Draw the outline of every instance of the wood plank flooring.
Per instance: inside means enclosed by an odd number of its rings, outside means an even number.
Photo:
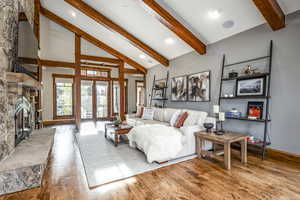
[[[250,200],[254,199],[279,200],[300,200],[300,168],[299,164],[291,162],[286,162],[269,159],[264,161],[251,155],[248,158],[248,164],[245,165],[240,163],[237,157],[233,159],[231,172],[223,169],[222,162],[214,160],[195,159],[170,166],[146,173],[124,180],[91,189],[88,187],[83,166],[77,144],[73,135],[73,126],[69,125],[58,125],[57,132],[53,148],[43,182],[41,187],[4,196],[0,196],[0,200],[110,200],[144,200],[172,199],[188,200],[192,199],[203,200],[228,200],[235,199]],[[101,124],[97,124],[98,128],[103,128]]]

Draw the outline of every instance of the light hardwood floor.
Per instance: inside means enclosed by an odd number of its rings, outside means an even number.
[[[38,188],[4,196],[0,196],[0,200],[85,200],[123,200],[130,199],[134,200],[153,199],[173,199],[188,200],[192,199],[205,200],[219,200],[239,199],[246,200],[250,199],[285,200],[300,200],[300,167],[298,163],[280,161],[269,159],[264,161],[251,155],[249,156],[247,165],[241,164],[237,158],[233,158],[232,166],[232,170],[230,171],[224,169],[221,162],[195,159],[159,169],[136,176],[131,178],[92,189],[88,188],[86,180],[83,166],[77,144],[73,135],[73,126],[69,125],[61,125],[57,126],[57,134],[42,186]],[[102,124],[98,122],[98,127],[103,128]]]

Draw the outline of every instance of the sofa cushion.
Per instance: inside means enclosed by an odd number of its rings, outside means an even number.
[[[164,121],[163,116],[164,118],[164,109],[160,108],[155,108],[153,119],[154,120],[160,121]]]
[[[188,117],[189,114],[187,113],[189,112],[185,112],[181,114],[178,118],[175,124],[175,127],[178,128],[182,127],[184,124],[184,123]]]
[[[155,110],[151,108],[144,108],[143,113],[142,119],[147,120],[153,120],[153,115],[154,117]]]
[[[207,116],[207,113],[202,111],[185,110],[186,113],[187,111],[189,115],[188,116],[184,123],[184,126],[201,125],[204,123]]]
[[[172,116],[170,122],[170,126],[173,126],[174,127],[176,123],[176,122],[179,117],[181,113],[180,109],[179,111],[178,109]]]
[[[178,110],[180,109],[165,108],[164,111],[163,121],[169,123],[170,123],[170,121],[174,113]]]

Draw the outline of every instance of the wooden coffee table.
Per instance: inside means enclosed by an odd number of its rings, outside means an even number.
[[[124,128],[125,124],[119,125],[115,125],[115,123],[108,123],[106,124],[105,125],[105,138],[108,138],[108,131],[110,131],[110,136],[114,136],[112,137],[110,137],[114,142],[115,147],[117,147],[120,142],[120,135],[124,135],[129,133],[129,131],[134,127],[130,126],[127,126],[127,124]],[[114,135],[111,135],[112,134]]]
[[[224,154],[224,160],[225,168],[229,170],[231,169],[231,144],[235,142],[240,142],[241,144],[241,162],[243,163],[247,163],[247,139],[249,135],[239,133],[227,132],[223,135],[217,135],[213,133],[208,133],[203,131],[201,132],[194,133],[197,139],[197,150],[198,158],[202,158],[204,156],[217,156],[223,154]],[[216,144],[223,145],[224,147],[224,151],[218,151],[214,148],[214,152],[208,152],[203,150],[203,145],[204,141],[209,141],[213,143],[215,148]]]

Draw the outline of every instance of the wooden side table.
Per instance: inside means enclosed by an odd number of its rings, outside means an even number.
[[[231,143],[238,142],[242,143],[241,144],[241,162],[243,163],[247,163],[247,139],[249,135],[237,133],[229,132],[227,132],[223,135],[217,135],[213,133],[208,133],[203,131],[195,133],[195,135],[197,139],[197,152],[198,158],[202,158],[202,156],[205,156],[210,155],[208,156],[224,154],[224,160],[225,168],[229,170],[231,169]],[[224,151],[217,151],[214,148],[214,152],[208,152],[203,150],[203,145],[204,141],[209,141],[215,144],[223,145],[224,147]]]

